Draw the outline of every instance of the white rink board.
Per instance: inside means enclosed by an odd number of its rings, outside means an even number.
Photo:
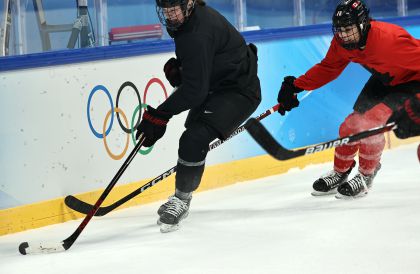
[[[162,66],[173,54],[172,53],[119,59],[0,73],[0,87],[1,91],[0,110],[1,114],[0,141],[0,208],[7,208],[101,188],[107,185],[124,160],[113,160],[106,151],[103,141],[95,136],[89,126],[87,115],[88,98],[93,88],[98,85],[103,85],[108,89],[115,107],[118,89],[125,81],[131,81],[138,89],[142,102],[146,85],[153,77],[161,79],[168,93],[172,92],[172,88],[166,80],[162,71]],[[170,121],[166,135],[147,157],[140,155],[135,158],[120,180],[122,184],[156,176],[176,164],[177,157],[178,139],[183,130],[186,113],[175,117]],[[90,114],[93,128],[99,133],[103,132],[103,126],[106,113],[111,109],[109,99],[103,91],[97,91],[91,98]],[[126,137],[115,116],[112,128],[106,140],[111,152],[118,155],[122,152],[126,143]],[[133,111],[139,102],[132,88],[127,88],[120,95],[119,106],[126,115],[130,124]],[[162,87],[155,83],[150,86],[147,95],[147,103],[156,106],[165,99]],[[127,156],[134,146],[130,137]]]

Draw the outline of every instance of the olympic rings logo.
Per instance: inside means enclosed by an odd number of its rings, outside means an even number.
[[[157,78],[150,79],[145,88],[143,96],[143,104],[141,99],[140,94],[136,86],[131,81],[124,82],[120,87],[117,94],[115,107],[110,93],[106,87],[102,85],[98,85],[93,88],[89,95],[87,105],[87,117],[89,126],[92,132],[97,138],[102,139],[107,152],[110,157],[115,160],[120,160],[126,154],[129,144],[129,136],[131,135],[133,144],[136,145],[136,141],[134,132],[141,120],[142,112],[147,106],[146,100],[149,89],[152,84],[157,84],[161,86],[166,100],[168,96],[166,89],[162,81]],[[93,127],[90,114],[90,107],[93,96],[97,91],[102,91],[107,95],[111,108],[107,113],[104,120],[102,130],[99,132]],[[116,113],[116,117],[119,125],[126,134],[126,139],[123,151],[119,154],[114,154],[109,147],[106,139],[112,128],[114,120],[114,113]],[[119,106],[120,96],[125,87],[130,87],[135,91],[138,102],[138,104],[133,113],[130,126],[124,111]],[[139,153],[145,155],[151,152],[153,146],[145,150],[140,150]],[[138,112],[140,112],[137,120],[134,125],[135,119]],[[107,125],[109,118],[110,120],[108,127]],[[124,122],[121,121],[120,115]]]

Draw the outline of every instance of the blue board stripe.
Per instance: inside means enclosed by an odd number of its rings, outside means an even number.
[[[174,51],[174,45],[172,40],[166,40],[130,43],[126,44],[98,47],[68,50],[59,50],[55,51],[14,56],[0,57],[0,72],[16,70],[69,64],[128,57],[162,53]],[[267,29],[256,31],[242,32],[247,42],[261,42],[273,40],[286,39],[319,35],[331,34],[331,23],[312,25],[306,26],[275,29]],[[383,19],[380,20],[400,25],[401,26],[420,25],[420,16],[409,16],[407,17],[399,17]]]

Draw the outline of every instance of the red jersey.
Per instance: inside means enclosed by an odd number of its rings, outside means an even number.
[[[328,83],[338,77],[345,68],[350,62],[359,63],[372,73],[378,76],[384,84],[393,86],[410,81],[420,81],[420,40],[415,39],[405,30],[399,26],[383,22],[372,20],[365,48],[363,49],[346,50],[333,38],[329,49],[324,59],[310,69],[303,75],[296,79],[294,83],[296,86],[305,90],[314,90]]]

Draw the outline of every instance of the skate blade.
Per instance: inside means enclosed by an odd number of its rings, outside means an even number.
[[[334,190],[331,190],[327,192],[323,192],[314,190],[311,194],[313,196],[318,197],[323,196],[327,196],[337,194],[337,190],[336,189],[332,189]]]
[[[365,197],[368,193],[369,192],[362,192],[357,195],[353,196],[349,196],[338,193],[335,196],[336,199],[347,200],[352,200],[361,198]]]
[[[161,223],[160,228],[160,232],[163,233],[167,233],[175,231],[179,229],[179,224],[176,224],[174,225]]]
[[[160,217],[159,217],[156,223],[158,224],[156,225],[160,225],[159,226],[163,224],[160,220]],[[188,217],[189,213],[188,211],[182,218],[181,220],[182,220]]]

